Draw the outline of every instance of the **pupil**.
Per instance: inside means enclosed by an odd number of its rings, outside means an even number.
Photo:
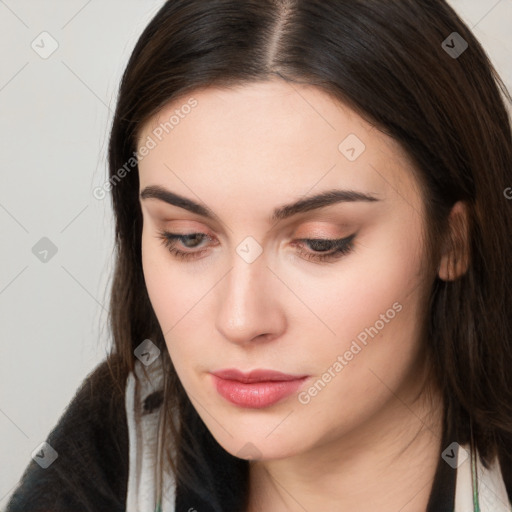
[[[194,242],[200,242],[200,239],[201,235],[199,234],[194,234],[190,235],[186,235],[184,238],[184,245],[189,248],[192,248],[196,246],[198,244],[194,244]],[[192,242],[192,245],[189,245],[189,242]]]

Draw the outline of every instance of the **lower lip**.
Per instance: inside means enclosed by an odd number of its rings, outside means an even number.
[[[216,376],[212,375],[216,389],[220,395],[233,404],[241,407],[257,409],[268,407],[278,402],[297,391],[307,377],[289,381],[269,381],[263,382],[243,383],[238,381],[223,379]]]

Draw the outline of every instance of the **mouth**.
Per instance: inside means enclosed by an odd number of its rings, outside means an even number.
[[[308,377],[308,375],[292,375],[270,370],[256,370],[246,373],[234,369],[211,372],[214,386],[219,394],[225,399],[238,407],[245,408],[258,409],[268,407],[279,402],[297,391]]]

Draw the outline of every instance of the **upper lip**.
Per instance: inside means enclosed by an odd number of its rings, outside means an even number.
[[[301,379],[307,376],[305,375],[292,375],[272,370],[264,369],[258,369],[247,372],[243,372],[237,369],[226,369],[217,371],[211,373],[222,379],[238,381],[244,383],[278,381],[288,381]]]

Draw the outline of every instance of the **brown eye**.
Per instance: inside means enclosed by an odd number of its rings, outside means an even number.
[[[356,233],[346,238],[340,239],[300,239],[296,241],[302,244],[307,244],[313,251],[305,251],[301,249],[299,252],[311,261],[330,262],[335,261],[348,254],[353,250],[353,241],[356,235]]]
[[[177,243],[181,243],[186,248],[192,249],[198,247],[203,240],[213,240],[211,237],[204,233],[199,233],[179,234],[166,231],[160,231],[158,236],[162,241],[163,245],[176,257],[182,260],[191,260],[196,258],[206,251],[204,250],[190,252],[188,251],[183,251],[177,248],[176,247]]]

